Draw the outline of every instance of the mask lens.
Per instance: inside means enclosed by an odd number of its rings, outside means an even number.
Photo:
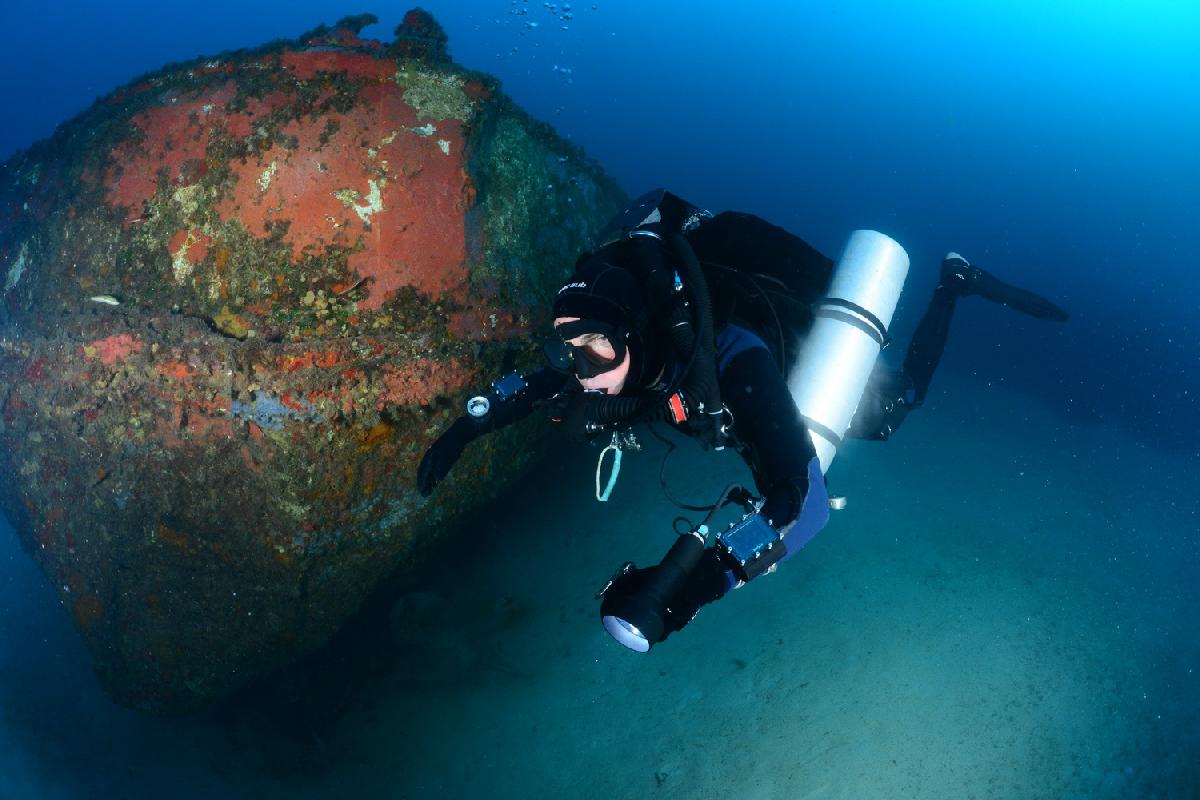
[[[546,349],[549,356],[554,349],[557,355],[564,354],[570,365],[561,368],[572,369],[579,378],[595,377],[618,367],[627,355],[619,329],[603,323],[578,320],[557,326],[556,330],[559,340],[557,345],[548,345]],[[558,363],[552,355],[552,363]],[[556,350],[561,345],[562,351]]]
[[[579,345],[573,348],[588,361],[598,367],[613,368],[619,363],[615,349],[607,337],[603,335],[596,334],[588,337]]]
[[[568,371],[572,369],[574,360],[572,351],[569,345],[557,338],[551,338],[544,344],[543,351],[548,361],[553,368],[562,371]]]

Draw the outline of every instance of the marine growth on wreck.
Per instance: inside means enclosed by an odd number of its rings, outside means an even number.
[[[447,490],[426,501],[414,489],[418,457],[471,393],[508,365],[527,365],[537,358],[523,335],[546,322],[547,299],[596,230],[625,200],[621,192],[585,155],[516,108],[490,76],[466,71],[448,59],[445,35],[428,13],[409,11],[390,44],[358,37],[372,16],[351,17],[289,41],[170,66],[118,89],[0,168],[0,368],[4,467],[13,478],[0,489],[0,504],[74,617],[109,693],[125,704],[159,711],[197,708],[319,647],[384,578],[413,570],[452,518],[499,492],[537,448],[511,446],[530,437],[520,426],[471,449]]]

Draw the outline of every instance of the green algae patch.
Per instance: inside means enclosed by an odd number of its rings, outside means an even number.
[[[249,329],[245,323],[226,306],[213,318],[214,324],[218,331],[239,340],[245,340],[249,333]]]
[[[452,73],[429,70],[414,64],[408,64],[396,72],[395,80],[404,90],[403,98],[417,113],[419,119],[453,119],[466,122],[472,115],[476,107],[464,90],[466,83],[462,76]]]
[[[479,196],[476,218],[480,223],[483,258],[471,276],[478,287],[502,286],[504,299],[539,311],[548,309],[550,297],[569,273],[576,257],[593,246],[593,237],[605,221],[618,211],[626,196],[581,149],[559,138],[549,127],[537,122],[509,103],[482,125],[472,165]]]

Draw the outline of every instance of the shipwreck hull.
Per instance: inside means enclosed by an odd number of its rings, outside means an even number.
[[[420,455],[462,408],[462,401],[506,368],[536,364],[535,331],[546,327],[550,294],[625,196],[584,154],[517,109],[489,77],[466,72],[447,60],[437,23],[414,11],[387,45],[357,38],[354,24],[318,30],[300,40],[171,67],[121,88],[0,169],[0,380],[3,510],[73,616],[108,691],[122,703],[159,711],[200,707],[320,647],[386,576],[413,573],[459,515],[499,494],[537,452],[536,422],[478,441],[431,500],[420,497],[413,482]]]

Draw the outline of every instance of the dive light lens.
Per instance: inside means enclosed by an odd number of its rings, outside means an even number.
[[[637,652],[647,652],[650,648],[650,643],[637,627],[623,619],[610,615],[605,615],[602,620],[603,626],[610,635],[621,644],[628,648]]]

